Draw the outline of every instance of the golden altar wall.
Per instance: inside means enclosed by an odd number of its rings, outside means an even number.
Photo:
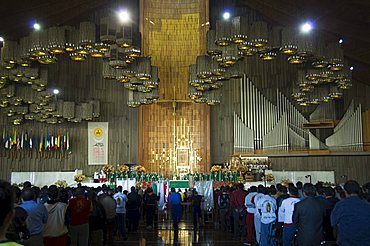
[[[208,28],[208,1],[190,0],[175,1],[171,0],[141,0],[141,16],[140,27],[142,35],[142,45],[143,55],[151,57],[153,65],[159,67],[160,88],[159,93],[160,99],[157,103],[140,107],[139,128],[139,163],[143,164],[149,171],[158,172],[169,176],[174,173],[199,172],[209,171],[210,153],[210,128],[209,124],[210,116],[209,106],[197,104],[190,101],[188,97],[188,65],[195,64],[197,56],[205,53],[206,35]]]

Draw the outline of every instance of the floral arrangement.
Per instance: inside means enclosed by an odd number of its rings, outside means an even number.
[[[222,167],[219,165],[215,165],[213,166],[212,166],[210,171],[213,173],[221,171]]]
[[[144,167],[140,165],[134,167],[134,171],[137,173],[144,173],[146,171]]]
[[[237,171],[242,173],[246,173],[248,170],[247,166],[241,165],[237,167]]]
[[[106,174],[113,172],[115,171],[113,170],[115,170],[113,166],[109,164],[107,164],[103,166],[102,171]]]
[[[79,183],[86,179],[86,176],[82,174],[78,174],[74,176],[74,182],[75,180],[78,184]]]
[[[120,165],[117,167],[117,171],[123,174],[126,173],[130,172],[129,171],[129,167],[126,165]]]
[[[68,185],[66,181],[67,180],[57,180],[54,184],[59,188],[66,188]],[[77,180],[76,182],[78,182]],[[75,178],[76,180],[76,177]]]
[[[266,174],[266,177],[265,175],[264,180],[266,180],[266,182],[273,182],[275,179],[273,175],[271,174]]]
[[[282,185],[287,187],[289,184],[290,183],[292,183],[292,181],[288,179],[282,179],[281,182]]]
[[[327,181],[326,182],[320,181],[318,182],[321,182],[324,187],[335,187],[335,184]]]

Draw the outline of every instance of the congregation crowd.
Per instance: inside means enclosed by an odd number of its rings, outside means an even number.
[[[223,186],[216,196],[218,203],[222,231],[229,230],[233,232],[234,239],[242,241],[246,245],[256,245],[267,246],[282,245],[286,246],[297,245],[307,246],[324,245],[338,245],[359,246],[370,245],[370,182],[362,187],[355,181],[349,180],[343,186],[331,187],[324,187],[321,182],[314,185],[310,183],[303,184],[299,182],[295,185],[291,183],[286,186],[279,184],[266,187],[262,185],[250,187],[246,192],[243,184],[238,185],[234,190]]]
[[[370,245],[370,183],[361,186],[355,181],[349,180],[343,186],[325,187],[320,183],[316,184],[298,182],[294,184],[251,187],[246,191],[243,184],[223,187],[214,190],[214,209],[210,215],[202,205],[204,199],[195,189],[182,191],[171,188],[167,206],[171,213],[174,233],[178,232],[181,219],[184,212],[192,212],[193,229],[198,231],[211,216],[223,233],[232,233],[234,240],[242,242],[246,245],[272,246],[277,245],[308,245]],[[129,233],[138,231],[141,217],[145,218],[145,228],[150,231],[154,229],[158,206],[159,194],[155,194],[152,188],[148,188],[144,191],[131,186],[130,191],[123,190],[121,186],[113,189],[105,185],[95,188],[78,186],[77,188],[59,188],[54,185],[39,188],[26,181],[22,189],[0,180],[0,245],[53,246],[93,246],[114,245],[115,240],[126,241]],[[186,208],[184,204],[191,204]]]

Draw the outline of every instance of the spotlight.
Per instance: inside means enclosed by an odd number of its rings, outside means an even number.
[[[224,20],[228,20],[230,17],[231,16],[229,12],[224,12],[223,15]]]
[[[341,37],[338,42],[340,44],[342,44],[344,41]]]
[[[350,66],[350,68],[348,68],[352,71],[356,69],[355,68],[354,66]]]
[[[120,21],[120,22],[125,23],[127,23],[130,19],[130,14],[129,12],[125,10],[122,10],[118,12],[118,17]]]
[[[0,42],[4,42],[4,38],[0,36]]]
[[[33,28],[37,31],[41,29],[41,28],[40,24],[36,23],[34,23],[33,26]]]
[[[53,92],[54,95],[58,95],[60,91],[58,89],[54,89]]]
[[[305,22],[301,27],[301,32],[305,33],[309,33],[313,28],[313,27],[312,23],[308,22]]]

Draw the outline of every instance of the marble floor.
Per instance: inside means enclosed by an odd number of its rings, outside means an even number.
[[[218,224],[211,219],[196,231],[193,230],[193,227],[190,214],[186,214],[179,225],[179,231],[177,235],[174,233],[171,220],[166,216],[159,216],[158,221],[154,229],[150,230],[145,229],[145,220],[141,220],[139,231],[134,233],[128,233],[128,241],[118,240],[114,241],[116,246],[125,245],[139,246],[154,245],[177,245],[186,246],[197,245],[216,246],[231,245],[236,246],[243,245],[242,243],[232,239],[232,234],[229,232],[221,231],[220,229],[216,229]]]

